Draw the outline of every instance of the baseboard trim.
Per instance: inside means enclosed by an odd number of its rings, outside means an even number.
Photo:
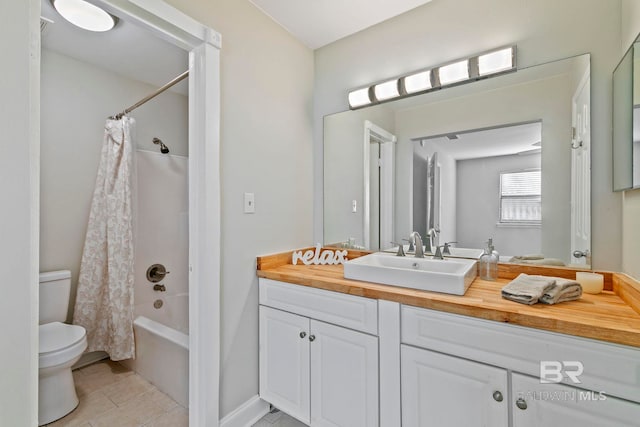
[[[220,427],[249,427],[255,423],[261,418],[269,412],[270,405],[264,401],[257,395],[255,395],[223,418],[220,422]]]

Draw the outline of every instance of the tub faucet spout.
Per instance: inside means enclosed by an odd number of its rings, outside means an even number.
[[[166,288],[164,284],[155,284],[153,287],[154,292],[155,291],[164,292],[166,291]]]

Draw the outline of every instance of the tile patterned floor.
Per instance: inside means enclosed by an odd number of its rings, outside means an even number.
[[[47,427],[182,427],[188,427],[188,411],[141,377],[118,363],[107,360],[73,371],[76,388],[80,401],[78,407],[64,418],[47,425]]]
[[[282,412],[278,411],[266,415],[251,427],[307,427],[307,425],[302,423],[299,421]]]

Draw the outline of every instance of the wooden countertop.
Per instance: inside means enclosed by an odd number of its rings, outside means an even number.
[[[409,305],[545,330],[555,332],[627,345],[640,347],[640,284],[626,275],[617,273],[605,273],[605,291],[598,295],[583,294],[580,300],[551,305],[537,304],[530,306],[502,299],[500,289],[520,272],[568,277],[575,274],[575,270],[524,266],[500,266],[500,278],[496,281],[475,280],[464,296],[451,295],[353,280],[343,278],[343,265],[292,265],[289,252],[258,258],[257,276],[290,283],[370,298],[387,300]],[[356,257],[362,254],[350,254],[349,258]]]

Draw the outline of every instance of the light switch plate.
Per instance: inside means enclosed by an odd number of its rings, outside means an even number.
[[[244,193],[244,213],[255,213],[255,202],[254,193]]]

